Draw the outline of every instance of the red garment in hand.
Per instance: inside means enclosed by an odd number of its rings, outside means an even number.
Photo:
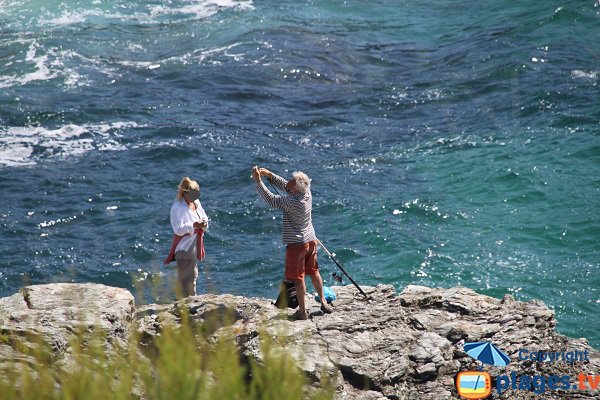
[[[205,256],[205,250],[204,246],[203,237],[204,231],[199,228],[194,229],[194,233],[197,234],[197,259],[201,261]],[[172,244],[168,255],[164,262],[164,265],[168,264],[173,261],[175,261],[175,251],[179,243],[184,237],[190,235],[188,234],[181,236],[174,234]]]

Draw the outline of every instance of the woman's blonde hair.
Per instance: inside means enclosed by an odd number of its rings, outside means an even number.
[[[178,193],[176,197],[176,201],[182,199],[183,195],[183,193],[187,191],[191,188],[192,189],[200,189],[199,185],[196,181],[192,180],[188,177],[183,177],[178,187]]]

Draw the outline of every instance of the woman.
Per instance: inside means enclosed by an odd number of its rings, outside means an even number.
[[[175,260],[177,264],[177,271],[178,287],[183,297],[191,296],[196,294],[196,282],[198,274],[197,261],[204,258],[203,234],[208,227],[208,218],[199,200],[200,190],[198,183],[185,176],[180,182],[176,199],[171,208],[170,220],[174,233],[172,245],[168,257],[163,264],[167,264]]]

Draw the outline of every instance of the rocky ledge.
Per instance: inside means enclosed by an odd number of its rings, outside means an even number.
[[[539,301],[521,302],[508,295],[501,299],[485,296],[463,287],[444,289],[408,286],[399,295],[389,284],[363,288],[370,299],[366,301],[353,286],[334,287],[337,297],[332,315],[323,315],[314,301],[309,300],[311,318],[306,321],[292,321],[287,318],[293,311],[280,311],[271,304],[271,300],[227,295],[198,295],[172,304],[135,307],[133,296],[127,290],[95,284],[49,284],[25,287],[13,296],[0,299],[0,332],[2,337],[40,338],[51,344],[55,358],[66,356],[71,336],[80,330],[98,326],[108,333],[107,339],[111,346],[125,344],[132,330],[137,330],[145,343],[160,335],[162,325],[169,323],[178,324],[181,307],[188,308],[193,323],[200,323],[212,317],[222,321],[223,328],[235,333],[240,350],[245,356],[261,359],[259,341],[264,334],[285,342],[285,348],[295,359],[311,381],[317,384],[324,372],[337,380],[336,399],[425,399],[429,400],[459,398],[453,383],[458,372],[478,369],[480,365],[463,351],[464,342],[491,341],[511,357],[508,367],[485,367],[492,377],[511,376],[519,380],[527,376],[570,376],[573,384],[580,373],[597,376],[600,372],[600,354],[583,339],[571,339],[555,332],[556,321],[553,312]],[[590,390],[550,390],[537,394],[509,387],[500,398],[506,399],[569,399],[600,398],[600,389]],[[587,360],[569,363],[565,361],[545,362],[517,359],[521,350],[558,352],[587,351]],[[0,340],[0,368],[8,368],[15,363],[32,363],[23,348],[23,340]]]

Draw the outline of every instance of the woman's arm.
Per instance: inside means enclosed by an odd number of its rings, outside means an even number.
[[[179,236],[182,236],[186,234],[192,234],[194,230],[193,221],[189,220],[185,215],[186,211],[181,205],[176,202],[171,208],[170,220],[174,233]]]
[[[200,220],[200,228],[204,230],[205,232],[208,228],[209,223],[208,221],[208,217],[199,200],[195,200],[196,208],[196,212]]]

